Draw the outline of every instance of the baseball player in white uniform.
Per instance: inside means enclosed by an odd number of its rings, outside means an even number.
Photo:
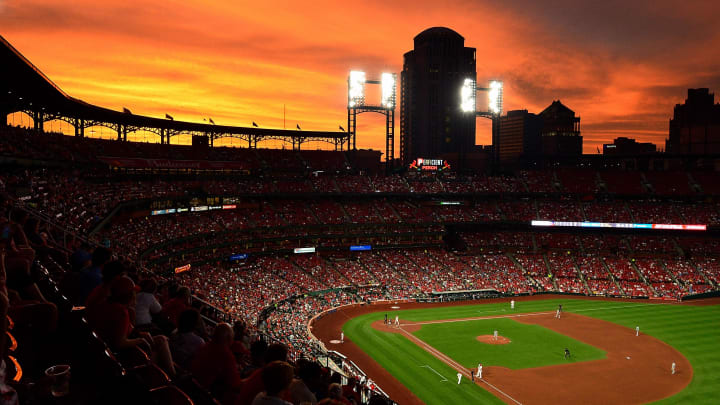
[[[635,331],[636,329],[636,336],[639,336],[639,330],[640,330],[639,326],[636,326]]]
[[[396,326],[399,326],[399,316],[396,315],[395,320],[395,322],[394,320]]]
[[[676,364],[674,361],[671,365],[671,374],[673,374],[673,376],[676,372]]]
[[[341,339],[340,340],[342,344],[344,341],[344,332],[341,332],[341,337],[340,335]]]
[[[458,382],[459,385],[461,382],[462,375],[459,371],[457,374]]]
[[[476,377],[480,379],[482,379],[482,372],[483,368],[482,364],[479,363],[478,366]]]
[[[498,338],[498,332],[499,331],[495,330],[493,336],[494,336],[494,340],[496,340],[497,342]]]

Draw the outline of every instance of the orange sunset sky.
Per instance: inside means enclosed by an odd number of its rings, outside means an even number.
[[[597,1],[563,0],[550,2],[530,0],[484,1],[274,1],[0,0],[0,33],[65,92],[82,100],[117,110],[128,107],[133,113],[161,117],[168,113],[180,120],[201,122],[207,116],[219,124],[249,126],[253,120],[263,127],[282,128],[284,103],[288,128],[335,131],[346,122],[346,79],[349,69],[364,69],[368,74],[401,71],[403,53],[412,49],[414,36],[430,26],[447,26],[465,37],[467,46],[477,48],[478,82],[495,77],[505,81],[505,110],[524,109],[537,113],[557,98],[580,115],[585,153],[594,153],[599,145],[621,135],[664,145],[674,104],[683,102],[688,87],[705,87],[720,91],[720,1]],[[384,149],[384,118],[363,114],[358,122],[358,148]],[[490,124],[478,119],[477,144],[490,144]],[[396,118],[396,132],[399,136],[399,109]]]

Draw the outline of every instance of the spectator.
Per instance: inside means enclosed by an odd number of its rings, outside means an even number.
[[[288,396],[285,398],[294,404],[310,404],[315,405],[318,403],[315,395],[312,391],[312,388],[316,386],[320,379],[320,367],[317,363],[304,359],[298,360],[296,365],[298,378],[293,379],[288,389]]]
[[[174,327],[177,327],[178,318],[183,311],[191,308],[191,290],[187,287],[180,287],[178,290],[176,295],[165,303],[162,309],[162,313],[167,317]]]
[[[157,282],[152,278],[148,278],[140,282],[141,290],[137,295],[137,299],[135,308],[136,312],[136,327],[142,330],[148,330],[153,329],[153,316],[161,312],[162,308],[155,295],[157,288]]]
[[[101,284],[94,288],[88,297],[85,306],[89,308],[105,302],[110,295],[111,285],[114,280],[125,272],[125,268],[121,261],[115,260],[107,263],[102,269],[102,275],[103,279]]]
[[[247,334],[247,325],[242,321],[235,321],[233,325],[234,335],[234,340],[231,348],[237,360],[238,364],[246,364],[250,356],[250,353],[248,349],[249,336]]]
[[[265,362],[264,358],[267,351],[268,346],[266,341],[262,340],[255,340],[250,346],[250,363],[242,370],[241,374],[243,378],[245,378],[252,374],[254,371],[259,369],[264,366]]]
[[[111,283],[109,296],[106,301],[88,309],[88,321],[109,346],[112,350],[116,351],[139,346],[151,352],[153,361],[166,371],[169,375],[174,376],[175,372],[166,336],[159,336],[153,337],[143,332],[138,333],[133,330],[130,314],[130,307],[134,300],[136,291],[134,282],[126,276],[119,276]],[[132,334],[138,336],[133,338]]]
[[[328,389],[328,394],[329,394],[328,398],[323,399],[319,404],[328,405],[332,404],[333,405],[351,405],[350,401],[343,397],[342,392],[342,388],[340,384],[336,383],[331,383]]]
[[[230,348],[233,340],[233,329],[228,323],[220,323],[216,327],[210,342],[205,343],[195,354],[191,362],[190,369],[201,385],[212,392],[216,398],[221,398],[224,404],[232,404],[237,392],[243,383],[239,373],[237,364]]]
[[[262,380],[265,390],[257,394],[251,404],[254,405],[291,405],[291,403],[286,401],[281,398],[282,393],[287,389],[291,382],[293,377],[293,369],[291,365],[283,361],[274,361],[263,368],[262,375]]]
[[[256,396],[259,393],[265,390],[262,375],[265,367],[274,361],[279,361],[283,362],[287,361],[288,349],[284,344],[278,343],[274,343],[269,345],[265,355],[265,360],[266,366],[253,372],[250,376],[243,381],[238,403],[241,404],[250,404]]]
[[[109,249],[102,247],[97,247],[92,255],[91,266],[81,271],[79,279],[77,280],[78,284],[77,291],[78,295],[75,300],[76,305],[83,305],[94,288],[102,283],[102,269],[111,258],[111,252]]]
[[[200,321],[200,315],[198,311],[194,309],[188,309],[181,314],[178,321],[178,327],[170,336],[170,346],[173,358],[177,364],[184,368],[189,368],[192,360],[195,354],[205,342],[203,338],[197,335],[195,331]]]

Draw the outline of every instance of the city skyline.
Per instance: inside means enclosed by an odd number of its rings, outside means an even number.
[[[283,128],[283,105],[287,127],[333,131],[346,122],[346,74],[354,68],[372,72],[401,72],[403,53],[412,48],[413,37],[430,26],[446,26],[465,36],[467,46],[477,48],[477,82],[497,78],[505,81],[505,110],[524,109],[537,113],[558,99],[577,112],[583,121],[584,153],[592,153],[620,135],[663,146],[674,105],[683,102],[690,87],[709,87],[712,93],[720,87],[720,31],[711,18],[720,12],[720,6],[704,2],[646,2],[628,5],[616,1],[582,4],[568,1],[545,7],[530,1],[509,1],[500,10],[482,2],[455,2],[439,5],[400,1],[389,4],[374,2],[355,7],[329,2],[266,4],[245,7],[243,2],[233,5],[220,2],[178,2],[148,3],[74,1],[72,5],[44,0],[0,1],[0,33],[65,92],[84,101],[121,111],[124,106],[139,114],[161,117],[168,113],[179,120],[199,122],[210,116],[219,124]],[[358,124],[358,148],[384,149],[384,121],[365,116]],[[477,144],[490,144],[490,123],[478,118]]]

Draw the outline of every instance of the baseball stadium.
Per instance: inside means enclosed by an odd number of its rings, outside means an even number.
[[[557,99],[538,115],[525,110],[503,111],[503,80],[477,78],[474,48],[465,48],[462,36],[449,28],[434,27],[418,33],[399,73],[351,71],[338,79],[347,92],[347,122],[332,131],[228,125],[140,115],[88,103],[66,93],[7,40],[0,36],[0,224],[3,228],[0,266],[0,404],[164,404],[177,405],[347,404],[716,404],[720,388],[720,108],[707,88],[688,89],[686,104],[667,107],[670,129],[667,151],[583,154],[579,116]],[[362,119],[382,115],[384,150],[362,149]],[[493,145],[475,147],[476,121],[489,123]],[[399,138],[395,139],[395,107],[399,110]],[[422,63],[443,54],[429,71]]]

